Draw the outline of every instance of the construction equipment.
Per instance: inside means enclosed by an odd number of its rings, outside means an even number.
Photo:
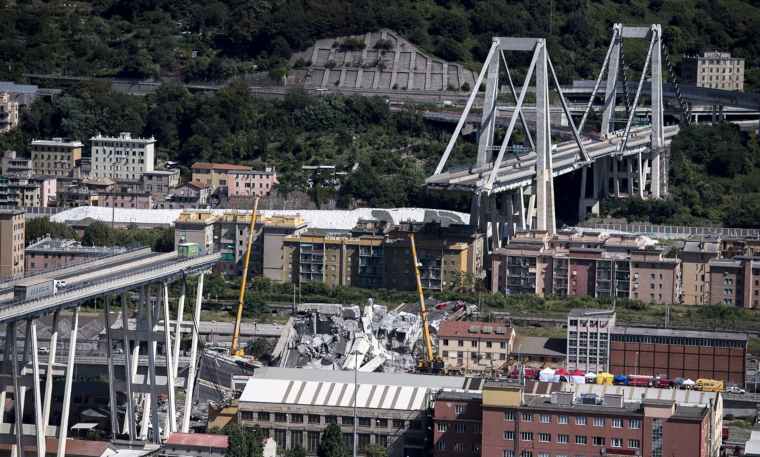
[[[254,207],[251,216],[246,252],[244,257],[243,272],[240,285],[238,305],[230,352],[231,356],[239,356],[241,357],[245,355],[245,350],[239,347],[239,341],[242,316],[244,305],[247,282],[250,256],[251,256],[252,246],[255,233],[255,226],[259,199],[257,196],[254,201]]]
[[[420,306],[420,315],[422,322],[423,341],[425,348],[425,357],[419,359],[417,365],[418,371],[437,373],[443,372],[444,364],[442,359],[434,354],[433,350],[432,339],[430,335],[428,316],[421,280],[420,267],[421,265],[418,260],[417,255],[414,234],[410,232],[409,237],[416,282],[416,286],[419,298]]]

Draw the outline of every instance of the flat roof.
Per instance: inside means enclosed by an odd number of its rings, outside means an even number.
[[[202,162],[196,162],[192,164],[191,169],[203,169],[226,170],[234,170],[247,171],[253,169],[249,166],[242,165],[236,164],[222,163]]]
[[[512,352],[516,354],[533,355],[557,357],[562,357],[566,356],[566,338],[537,337],[533,336],[522,336],[518,334],[516,338]]]
[[[42,139],[38,140],[36,139],[32,140],[32,146],[59,146],[78,147],[82,147],[84,146],[82,142],[77,140],[65,140],[61,138],[56,138],[52,139]]]
[[[209,448],[228,449],[229,438],[225,435],[198,433],[184,433],[174,432],[169,435],[165,444],[169,446],[179,446],[198,447]]]
[[[431,387],[457,389],[464,389],[468,378],[455,376],[442,376],[401,373],[376,373],[358,372],[357,379],[359,383],[374,384],[385,384],[418,387]],[[331,370],[296,368],[263,367],[255,369],[254,378],[261,379],[296,380],[305,381],[335,382],[354,383],[354,371]]]
[[[672,329],[662,328],[632,327],[622,326],[615,326],[611,331],[612,334],[627,335],[661,336],[666,337],[706,338],[733,340],[746,342],[748,338],[747,334],[742,333],[717,331]]]

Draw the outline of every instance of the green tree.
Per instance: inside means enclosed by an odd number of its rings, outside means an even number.
[[[222,432],[229,437],[229,445],[225,455],[228,457],[261,457],[263,453],[262,442],[264,437],[259,429],[249,429],[236,424],[229,424],[223,428]]]
[[[175,235],[174,228],[164,228],[159,230],[159,236],[155,240],[151,248],[156,252],[170,252],[174,251],[175,247]]]
[[[305,450],[301,447],[296,445],[296,446],[290,449],[285,451],[284,457],[306,457],[307,454],[306,454]]]
[[[329,424],[324,431],[318,448],[317,455],[319,457],[350,457],[350,451],[345,445],[342,435],[341,428],[336,424]]]
[[[364,453],[366,457],[387,457],[388,453],[386,448],[378,445],[370,445],[365,449]]]
[[[84,229],[83,236],[81,241],[84,246],[110,246],[114,245],[114,233],[110,226],[102,222],[97,221],[92,223]]]
[[[257,338],[252,341],[250,341],[246,348],[246,353],[254,356],[257,360],[268,363],[271,359],[272,351],[274,349],[274,345],[268,339],[262,338]]]

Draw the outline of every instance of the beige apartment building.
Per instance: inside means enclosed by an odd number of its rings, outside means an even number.
[[[14,129],[18,126],[19,118],[19,104],[12,95],[6,92],[2,92],[0,95],[0,133],[8,132]]]
[[[710,304],[718,304],[731,305],[739,307],[756,309],[760,308],[760,259],[756,257],[746,257],[741,256],[731,259],[715,259],[710,262]]]
[[[446,369],[460,371],[467,373],[480,372],[494,372],[503,368],[506,364],[513,349],[515,338],[515,332],[513,328],[496,323],[480,322],[453,321],[443,320],[440,325],[438,332],[438,355],[443,359]]]
[[[53,176],[71,176],[82,156],[82,152],[83,144],[78,141],[66,141],[61,138],[54,138],[50,140],[33,140],[31,144],[31,155],[33,171],[35,175]]]
[[[684,79],[688,82],[700,87],[734,91],[743,91],[744,87],[745,60],[741,58],[732,57],[730,53],[715,51],[705,52],[702,56],[688,57],[684,59],[682,72]]]
[[[253,169],[249,166],[221,163],[196,162],[192,166],[192,181],[214,190],[220,187],[228,187],[229,173],[236,171],[241,172],[251,171]]]
[[[667,258],[663,256],[663,250],[650,248],[632,252],[630,259],[631,287],[631,298],[651,303],[666,304],[675,304],[680,303],[681,289],[681,277],[680,260],[675,258]]]
[[[23,277],[24,273],[25,223],[24,210],[8,209],[0,209],[0,279],[13,279]]]
[[[682,298],[683,303],[689,305],[702,305],[710,303],[710,261],[720,257],[720,246],[721,244],[719,240],[688,240],[679,254],[681,260]]]

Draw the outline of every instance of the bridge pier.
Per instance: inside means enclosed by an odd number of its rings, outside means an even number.
[[[64,457],[66,453],[66,445],[68,429],[70,402],[71,404],[71,393],[73,382],[73,377],[76,349],[76,344],[78,329],[78,322],[80,309],[78,305],[74,310],[71,327],[71,333],[69,341],[69,349],[67,361],[67,365],[65,375],[65,381],[62,412],[57,451],[57,457]]]
[[[202,299],[204,280],[204,273],[200,273],[198,280],[196,294],[196,301],[193,316],[193,321],[191,347],[190,365],[189,366],[186,384],[186,391],[183,420],[180,432],[185,433],[189,432],[190,419],[192,410],[196,371],[198,342],[199,337],[198,330],[200,323],[200,317],[202,306]]]
[[[136,427],[134,409],[134,399],[132,389],[132,385],[137,369],[138,363],[132,363],[133,358],[136,359],[130,352],[130,345],[128,328],[128,316],[129,312],[127,294],[121,293],[122,308],[123,338],[125,366],[124,370],[126,383],[127,399],[126,414],[124,428],[124,432],[129,434],[130,439],[136,439]],[[139,355],[139,344],[137,344],[133,351]]]

